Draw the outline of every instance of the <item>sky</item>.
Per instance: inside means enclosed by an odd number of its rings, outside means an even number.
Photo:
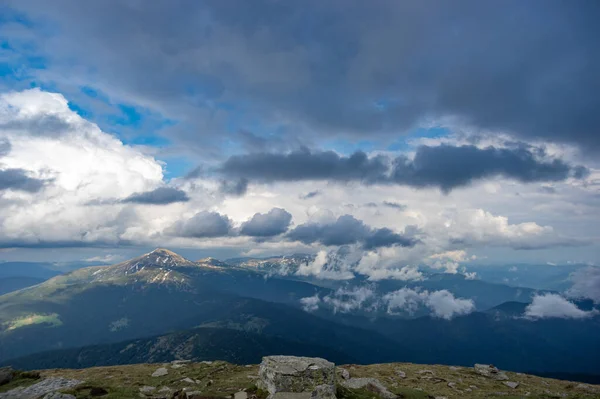
[[[358,274],[373,278],[414,279],[419,264],[450,273],[468,273],[469,264],[535,263],[539,264],[600,263],[600,111],[600,55],[598,51],[600,3],[592,0],[573,2],[546,0],[489,2],[309,0],[205,1],[128,0],[78,1],[0,0],[0,261],[120,261],[163,246],[192,259],[210,256],[219,258],[300,253],[317,254],[317,261],[306,274],[321,274],[325,263],[338,262],[335,278]]]

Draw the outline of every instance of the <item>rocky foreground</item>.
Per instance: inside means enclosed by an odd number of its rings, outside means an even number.
[[[325,359],[287,356],[270,356],[264,358],[261,365],[235,365],[220,361],[195,363],[183,360],[162,364],[142,364],[73,370],[67,369],[55,369],[32,372],[19,372],[8,368],[0,369],[0,398],[30,399],[121,398],[207,399],[212,398],[251,399],[322,399],[479,398],[499,397],[508,398],[600,398],[600,386],[544,378],[518,373],[504,372],[490,365],[476,365],[472,368],[435,365],[421,365],[405,363],[336,366]]]

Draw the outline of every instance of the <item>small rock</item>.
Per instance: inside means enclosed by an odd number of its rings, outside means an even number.
[[[186,364],[191,362],[191,360],[175,360],[170,363],[172,364]]]
[[[167,368],[163,367],[159,368],[150,376],[155,377],[159,377],[163,376],[168,375],[168,371]]]
[[[472,389],[480,389],[475,385],[470,385],[469,387]]]
[[[213,384],[213,380],[209,380],[206,384],[207,387],[212,385]]]
[[[170,368],[176,369],[183,368],[187,366],[184,364],[174,364],[170,366],[172,367]]]
[[[195,381],[192,379],[188,377],[184,378],[180,381],[192,384],[195,384]]]
[[[248,394],[246,392],[242,391],[239,392],[235,393],[234,394],[234,399],[248,399]]]
[[[257,379],[260,377],[256,375],[247,375],[247,378],[252,379]]]
[[[172,392],[172,389],[166,386],[164,387],[163,387],[157,392],[164,393],[168,393]]]
[[[152,386],[143,386],[139,388],[140,392],[144,394],[151,394],[155,389],[156,391],[156,387]]]
[[[447,386],[453,389],[456,389],[456,383],[454,382],[449,382],[448,381]]]
[[[341,369],[341,377],[346,380],[350,378],[350,374],[348,370],[344,369]]]
[[[435,399],[447,399],[447,397],[445,396],[436,396]]]
[[[457,371],[461,369],[460,368],[455,366],[450,366],[449,369],[453,371]]]
[[[421,374],[432,374],[433,376],[434,372],[431,370],[424,369],[426,370],[419,370],[418,373]]]
[[[517,388],[519,385],[519,383],[518,382],[508,381],[504,381],[503,384],[513,389]]]
[[[208,365],[212,365],[213,363],[213,361],[204,361],[200,362],[200,363]]]
[[[403,371],[399,369],[395,369],[395,373],[399,378],[404,379],[406,378],[406,373]]]
[[[186,398],[189,399],[201,399],[205,398],[201,391],[188,391],[190,392],[185,392]]]
[[[197,384],[200,384],[201,382],[201,381],[197,379],[193,381]]]
[[[463,389],[467,392],[472,392],[472,389],[471,388],[470,388]]]
[[[482,376],[490,378],[501,381],[504,380],[508,380],[508,376],[493,365],[475,364],[474,367],[475,371]]]

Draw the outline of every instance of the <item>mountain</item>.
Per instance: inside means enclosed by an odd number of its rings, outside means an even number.
[[[266,273],[208,258],[194,263],[168,250],[158,249],[145,255],[111,266],[88,267],[55,277],[38,285],[0,296],[0,360],[5,361],[45,351],[111,344],[179,333],[199,338],[197,328],[240,331],[231,337],[240,345],[231,355],[257,353],[243,346],[255,341],[267,348],[277,340],[288,342],[291,348],[309,348],[324,350],[363,363],[376,363],[402,360],[426,363],[469,364],[485,362],[516,370],[526,371],[600,374],[596,359],[600,349],[600,317],[581,320],[559,319],[529,320],[521,317],[529,299],[514,301],[518,289],[530,295],[534,292],[450,275],[434,275],[428,280],[411,283],[389,280],[373,284],[360,279],[346,283],[349,290],[369,284],[376,298],[390,291],[411,286],[431,290],[446,289],[460,293],[459,297],[473,298],[481,303],[495,303],[506,297],[511,299],[487,309],[448,320],[418,315],[408,318],[389,316],[383,308],[376,311],[362,305],[347,313],[332,312],[324,305],[315,314],[300,310],[300,298],[318,295],[322,305],[333,303],[336,295],[331,289],[288,278],[268,277]],[[120,363],[128,361],[111,357],[111,361]],[[350,294],[344,301],[358,300]]]
[[[89,346],[81,348],[66,349],[39,353],[8,361],[3,364],[22,369],[77,368],[142,363],[159,363],[170,362],[177,359],[184,359],[196,361],[205,361],[222,360],[238,364],[259,363],[263,356],[273,353],[289,355],[325,357],[339,363],[353,363],[357,360],[327,347],[302,343],[240,330],[216,328],[199,328],[158,336],[109,344]]]
[[[41,283],[46,280],[40,278],[19,276],[14,276],[12,277],[6,277],[0,278],[0,295],[15,291]]]
[[[203,325],[217,327],[225,326],[265,334],[318,346],[332,338],[334,342],[328,345],[338,351],[370,361],[397,353],[387,347],[393,343],[377,333],[353,327],[341,326],[298,309],[273,302],[297,302],[297,298],[317,293],[319,288],[306,283],[274,279],[265,280],[263,274],[213,266],[208,267],[185,259],[167,250],[158,249],[148,254],[113,266],[84,268],[51,279],[34,287],[0,296],[0,359],[8,359],[46,350],[114,342],[162,334]],[[272,300],[271,302],[246,297],[251,295]]]

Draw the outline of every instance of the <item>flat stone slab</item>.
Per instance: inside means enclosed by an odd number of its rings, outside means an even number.
[[[20,387],[14,389],[0,394],[0,399],[36,399],[50,393],[57,391],[74,387],[83,383],[83,381],[77,380],[73,380],[60,377],[51,377],[53,378],[48,378],[30,386],[24,388]]]

